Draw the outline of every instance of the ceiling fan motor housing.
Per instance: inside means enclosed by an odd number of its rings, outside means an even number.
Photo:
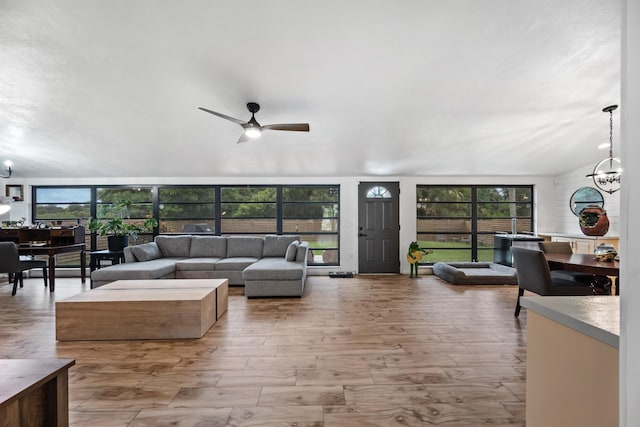
[[[260,105],[254,102],[250,102],[246,104],[249,111],[250,112],[253,114],[254,114],[260,110]]]

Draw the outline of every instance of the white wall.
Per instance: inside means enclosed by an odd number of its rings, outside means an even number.
[[[539,232],[553,232],[570,234],[575,235],[582,235],[577,216],[572,213],[569,206],[569,202],[572,195],[578,188],[585,187],[591,187],[596,188],[591,178],[586,178],[586,175],[592,172],[595,163],[567,173],[553,180],[553,184],[555,188],[553,202],[549,205],[549,209],[552,209],[554,218],[550,225],[553,229],[540,229]],[[607,212],[610,223],[609,231],[606,236],[615,237],[619,237],[620,233],[620,192],[611,194],[601,191],[604,198],[604,208]],[[616,144],[620,141],[614,134],[614,148],[617,154]],[[602,151],[602,158],[607,157],[608,152]],[[596,146],[591,148],[596,151]]]
[[[341,256],[341,267],[313,267],[311,274],[320,274],[336,270],[358,272],[358,184],[362,181],[398,181],[400,185],[400,247],[401,273],[409,274],[409,266],[404,255],[408,244],[416,238],[416,184],[453,184],[464,185],[479,184],[502,185],[534,185],[536,208],[540,206],[549,206],[556,198],[552,177],[469,177],[465,176],[447,177],[397,177],[363,176],[334,178],[324,177],[284,178],[265,177],[261,178],[168,178],[164,177],[148,178],[121,178],[105,180],[87,179],[37,179],[11,183],[25,184],[25,197],[30,198],[32,185],[126,185],[174,184],[340,184],[341,202],[340,208]],[[548,231],[555,228],[554,211],[546,208],[537,210],[535,229]],[[15,207],[21,217],[26,210],[29,221],[30,207],[30,199]],[[20,219],[12,213],[12,220]]]
[[[620,377],[620,416],[621,426],[640,426],[640,362],[640,287],[638,281],[640,277],[640,244],[640,223],[632,213],[640,210],[640,170],[637,163],[640,159],[640,85],[639,77],[640,73],[640,2],[633,0],[623,0],[622,27],[622,65],[621,134],[621,156],[624,168],[623,183],[621,193],[621,211],[627,213],[621,220],[621,294],[620,298],[621,308]]]

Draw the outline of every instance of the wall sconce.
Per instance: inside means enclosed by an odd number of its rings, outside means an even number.
[[[4,162],[4,163],[7,173],[7,175],[0,175],[1,178],[10,178],[12,174],[12,169],[13,165],[12,161],[8,160]]]
[[[612,194],[620,189],[622,168],[620,159],[613,157],[613,143],[612,132],[613,128],[612,121],[612,112],[617,109],[618,105],[611,105],[603,109],[603,112],[608,112],[610,115],[610,126],[609,157],[606,158],[598,163],[591,174],[586,175],[587,177],[591,177],[595,185],[600,189],[610,194]]]

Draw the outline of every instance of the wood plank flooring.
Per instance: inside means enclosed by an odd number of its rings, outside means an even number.
[[[345,279],[310,276],[304,298],[245,299],[242,287],[230,287],[229,310],[201,339],[185,340],[55,342],[55,301],[89,290],[78,278],[58,278],[54,295],[45,290],[40,279],[27,279],[14,298],[9,285],[0,285],[0,358],[74,358],[77,364],[69,370],[70,425],[79,426],[396,426],[525,426],[526,309],[517,320],[512,316],[518,288],[511,286],[451,286],[431,275],[415,279],[394,275],[367,276]]]

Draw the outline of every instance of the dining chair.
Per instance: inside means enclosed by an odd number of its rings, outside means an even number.
[[[551,271],[546,260],[544,253],[539,250],[517,247],[511,248],[518,281],[518,296],[514,316],[518,318],[520,310],[520,299],[524,294],[525,290],[535,293],[542,296],[572,296],[593,295],[593,289],[590,284],[581,282],[556,271]]]
[[[42,268],[45,288],[48,284],[47,262],[43,260],[29,259],[21,259],[16,244],[12,242],[0,242],[0,273],[8,273],[9,275],[13,275],[13,283],[12,296],[16,295],[18,283],[22,289],[23,285],[23,272],[36,268]]]
[[[562,270],[556,270],[557,274],[561,274],[578,281],[586,283],[592,286],[597,294],[611,295],[612,282],[607,276],[597,275],[581,272]],[[574,254],[570,242],[538,242],[539,248],[545,253],[562,254],[569,255]]]

